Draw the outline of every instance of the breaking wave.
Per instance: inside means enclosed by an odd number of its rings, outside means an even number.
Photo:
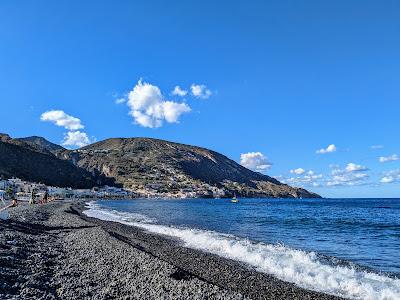
[[[400,299],[400,279],[388,277],[384,274],[370,272],[346,265],[330,263],[323,260],[314,252],[308,252],[291,248],[281,245],[275,245],[251,241],[247,239],[242,239],[231,235],[210,231],[181,227],[158,225],[155,220],[140,214],[124,212],[103,208],[94,202],[90,202],[83,213],[88,216],[103,220],[117,222],[127,225],[139,227],[153,233],[165,235],[177,238],[183,242],[184,246],[205,251],[227,258],[245,263],[253,267],[258,271],[270,274],[282,280],[294,283],[300,287],[352,299],[385,300]]]

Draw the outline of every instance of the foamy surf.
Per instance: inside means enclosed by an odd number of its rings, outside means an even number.
[[[352,299],[379,299],[383,300],[400,299],[400,279],[394,278],[341,265],[330,265],[322,262],[314,252],[307,252],[290,248],[282,245],[274,245],[262,243],[256,243],[246,239],[240,239],[234,236],[216,232],[155,224],[155,220],[139,214],[117,211],[103,208],[92,201],[88,206],[88,210],[84,211],[87,216],[97,218],[102,220],[118,222],[127,225],[140,227],[150,232],[178,238],[183,242],[184,246],[204,251],[245,263],[253,267],[258,271],[268,273],[282,280],[294,283],[304,288]]]

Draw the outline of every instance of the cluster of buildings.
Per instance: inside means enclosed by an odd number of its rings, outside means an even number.
[[[48,196],[54,199],[64,199],[87,198],[121,198],[136,197],[137,195],[129,191],[120,188],[107,186],[101,187],[95,187],[91,189],[77,189],[48,186],[44,184],[25,181],[18,178],[12,178],[10,179],[6,179],[0,180],[0,198],[13,197],[20,201],[29,201],[33,194],[36,198],[40,198],[47,192]]]
[[[149,183],[142,186],[136,186],[135,191],[140,197],[157,198],[221,198],[226,197],[226,193],[224,189],[206,183],[198,182],[191,182],[175,184],[170,182],[168,183]]]
[[[50,199],[80,199],[84,198],[93,199],[99,199],[103,198],[112,199],[147,198],[220,198],[226,197],[226,193],[224,189],[206,183],[198,182],[187,182],[183,183],[165,182],[153,182],[142,185],[137,185],[128,190],[122,188],[106,186],[99,187],[95,187],[91,189],[77,189],[48,186],[44,184],[25,181],[18,178],[12,178],[10,179],[0,179],[0,199],[16,199],[19,201],[29,201],[33,195],[35,199],[41,199],[46,192]]]

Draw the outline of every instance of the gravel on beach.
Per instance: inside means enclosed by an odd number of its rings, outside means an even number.
[[[176,240],[146,232],[138,228],[86,217],[81,213],[84,208],[84,202],[56,202],[34,206],[22,205],[10,210],[10,220],[0,222],[0,299],[340,299],[333,296],[306,290],[277,279],[267,274],[260,273],[240,263],[196,250],[183,247]]]

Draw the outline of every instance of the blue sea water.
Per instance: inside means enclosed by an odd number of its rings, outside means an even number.
[[[400,299],[400,249],[400,199],[240,199],[240,203],[232,203],[227,199],[185,199],[181,200],[149,199],[137,199],[135,200],[101,200],[91,204],[92,216],[139,226],[154,232],[173,236],[179,238],[189,247],[196,248],[248,263],[259,270],[271,273],[282,279],[294,282],[298,285],[354,299]]]

